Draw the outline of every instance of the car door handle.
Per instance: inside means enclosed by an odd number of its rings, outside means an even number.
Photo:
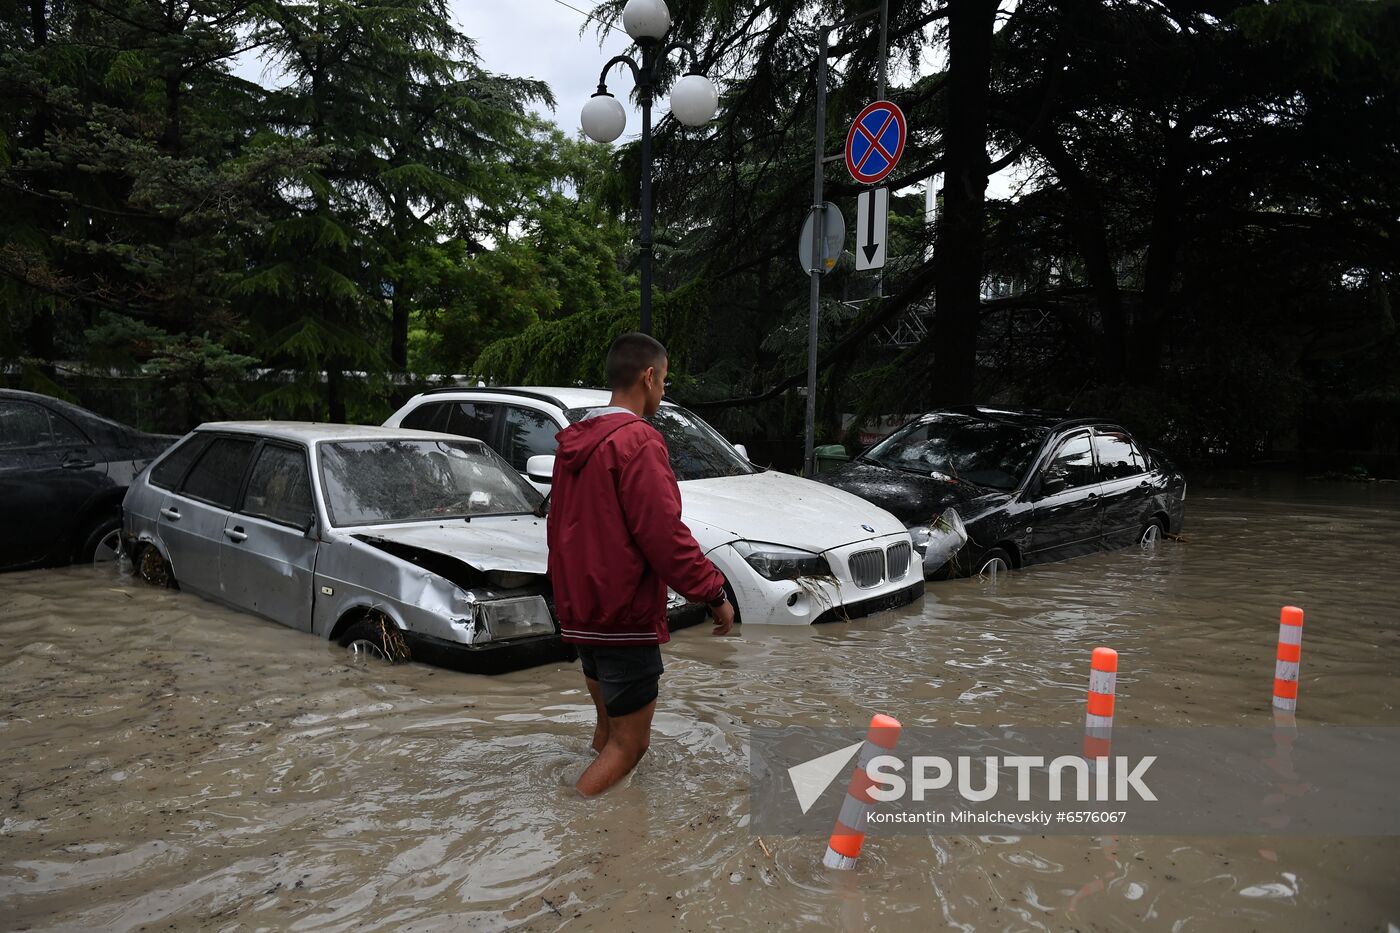
[[[70,459],[62,462],[61,467],[64,469],[87,469],[95,466],[95,461],[82,459]]]
[[[161,516],[171,521],[176,521],[180,520],[180,514],[177,509],[168,507],[166,508],[161,508],[160,511]]]
[[[1151,487],[1151,483],[1147,480],[1143,480],[1138,484],[1138,488],[1145,489]]]
[[[1099,498],[1098,493],[1088,493],[1085,499],[1091,500]]]
[[[240,525],[233,528],[225,528],[224,533],[229,539],[235,542],[240,543],[246,540],[248,536]]]

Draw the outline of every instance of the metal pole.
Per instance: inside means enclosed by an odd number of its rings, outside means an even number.
[[[641,222],[639,249],[641,298],[640,305],[640,333],[650,335],[652,331],[652,275],[653,243],[652,164],[651,113],[656,49],[653,42],[642,45],[642,65],[639,84],[642,124],[640,148],[641,156],[641,187],[640,200]]]
[[[810,273],[807,394],[806,401],[804,444],[804,475],[811,477],[815,475],[814,440],[817,392],[817,364],[820,282],[824,264],[825,217],[823,179],[826,108],[826,89],[829,30],[822,30],[819,42],[816,81],[816,114],[813,201],[812,206],[813,216],[812,265]]]
[[[934,227],[937,217],[936,187],[938,176],[936,174],[929,177],[926,182],[925,197],[925,213],[924,217],[926,244],[924,255],[925,261],[932,261],[934,250],[933,243]]]
[[[812,266],[810,271],[807,398],[806,403],[804,441],[804,474],[809,477],[815,475],[815,429],[817,381],[818,326],[821,276],[824,272],[825,216],[823,181],[826,116],[829,39],[832,31],[853,24],[879,12],[887,16],[887,0],[882,0],[880,11],[873,8],[846,21],[827,27],[820,32],[816,76],[816,114],[814,158]],[[883,63],[881,80],[883,85]]]
[[[886,99],[887,81],[888,35],[889,0],[881,0],[880,13],[879,62],[879,75],[877,99],[882,100]]]

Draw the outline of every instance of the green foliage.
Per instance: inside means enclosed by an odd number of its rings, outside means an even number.
[[[272,0],[126,0],[116,5],[0,6],[0,87],[0,291],[4,307],[0,352],[10,359],[29,357],[50,374],[58,361],[101,357],[109,351],[86,336],[107,330],[112,314],[162,334],[190,334],[188,352],[151,370],[173,380],[179,372],[223,374],[232,363],[214,359],[219,348],[256,357],[274,372],[257,407],[269,412],[343,418],[353,409],[373,416],[387,405],[389,368],[401,368],[407,319],[420,304],[452,306],[470,281],[443,274],[419,284],[412,270],[441,265],[432,256],[442,248],[463,255],[507,226],[505,206],[520,193],[504,154],[530,132],[524,107],[551,101],[543,84],[486,73],[441,0],[285,3]],[[233,59],[252,50],[279,79],[277,88],[265,89],[232,76]],[[207,406],[212,397],[193,389],[186,410]]]
[[[527,114],[551,99],[543,84],[486,72],[444,0],[123,0],[116,4],[0,4],[0,354],[30,384],[62,390],[61,363],[147,375],[172,421],[221,411],[378,420],[416,373],[468,373],[513,381],[597,382],[607,342],[635,322],[639,147],[584,144]],[[890,94],[907,113],[912,135],[895,178],[890,261],[879,288],[845,264],[822,281],[820,423],[833,438],[844,414],[908,413],[935,404],[940,342],[932,288],[939,256],[985,274],[974,327],[958,336],[979,399],[1103,410],[1168,439],[1187,455],[1227,449],[1247,456],[1294,434],[1305,444],[1394,444],[1399,352],[1392,303],[1400,260],[1400,0],[1245,0],[1218,9],[1158,3],[1005,3],[991,40],[984,163],[1014,168],[1016,192],[991,184],[981,245],[925,224],[917,183],[943,169],[950,137],[964,168],[954,194],[981,188],[976,118],[948,53],[953,34],[970,37],[945,0],[890,3],[892,59]],[[865,9],[847,0],[674,0],[675,30],[723,86],[720,118],[693,130],[661,116],[655,143],[657,316],[687,400],[745,400],[705,414],[743,433],[792,444],[801,426],[808,283],[793,259],[792,239],[810,202],[816,29]],[[826,145],[834,153],[852,116],[874,95],[875,32],[866,20],[834,33]],[[264,88],[234,76],[233,61],[255,53],[277,86]],[[855,185],[833,164],[826,194],[853,215]],[[672,55],[661,68],[659,98],[689,64]],[[624,0],[596,4],[600,22],[617,18]]]
[[[420,372],[451,373],[469,371],[487,344],[520,332],[539,322],[563,321],[581,313],[603,311],[637,303],[635,284],[623,278],[622,264],[632,232],[603,203],[610,171],[606,147],[567,139],[560,131],[537,124],[522,160],[523,183],[509,205],[514,221],[496,231],[494,248],[469,255],[464,247],[441,245],[422,254],[401,275],[425,296],[422,308],[416,312],[411,368]]]
[[[604,361],[611,343],[619,336],[639,327],[638,307],[630,301],[622,304],[582,311],[556,321],[539,321],[515,336],[499,340],[487,347],[473,366],[473,373],[498,384],[605,385]],[[692,363],[696,336],[709,328],[704,320],[706,283],[695,282],[676,292],[656,296],[653,311],[654,333],[670,350],[670,381],[682,392],[696,384]]]
[[[158,428],[178,432],[200,422],[235,417],[246,412],[247,404],[240,391],[258,360],[235,352],[207,335],[170,334],[157,327],[109,312],[85,332],[94,370],[149,376],[158,417]]]

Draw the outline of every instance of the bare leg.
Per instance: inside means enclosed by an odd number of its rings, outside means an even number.
[[[609,723],[599,681],[586,677],[587,688],[596,708],[597,718],[592,744],[594,750],[601,753],[608,740],[610,732]]]
[[[591,797],[611,787],[629,774],[647,751],[656,700],[642,708],[625,716],[611,718],[608,723],[609,736],[602,750],[577,781],[576,788],[583,796]]]

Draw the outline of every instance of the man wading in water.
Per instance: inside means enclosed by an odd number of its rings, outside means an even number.
[[[579,792],[588,797],[606,790],[631,772],[648,748],[662,665],[660,645],[669,641],[666,585],[692,601],[709,604],[717,636],[730,632],[735,612],[725,597],[723,576],[705,556],[681,519],[681,498],[662,435],[643,419],[659,411],[668,369],[667,351],[657,340],[635,332],[617,338],[607,355],[606,370],[612,393],[610,403],[559,433],[548,524],[548,563],[563,640],[577,646],[587,686],[599,714],[592,744],[598,755],[575,783]]]

